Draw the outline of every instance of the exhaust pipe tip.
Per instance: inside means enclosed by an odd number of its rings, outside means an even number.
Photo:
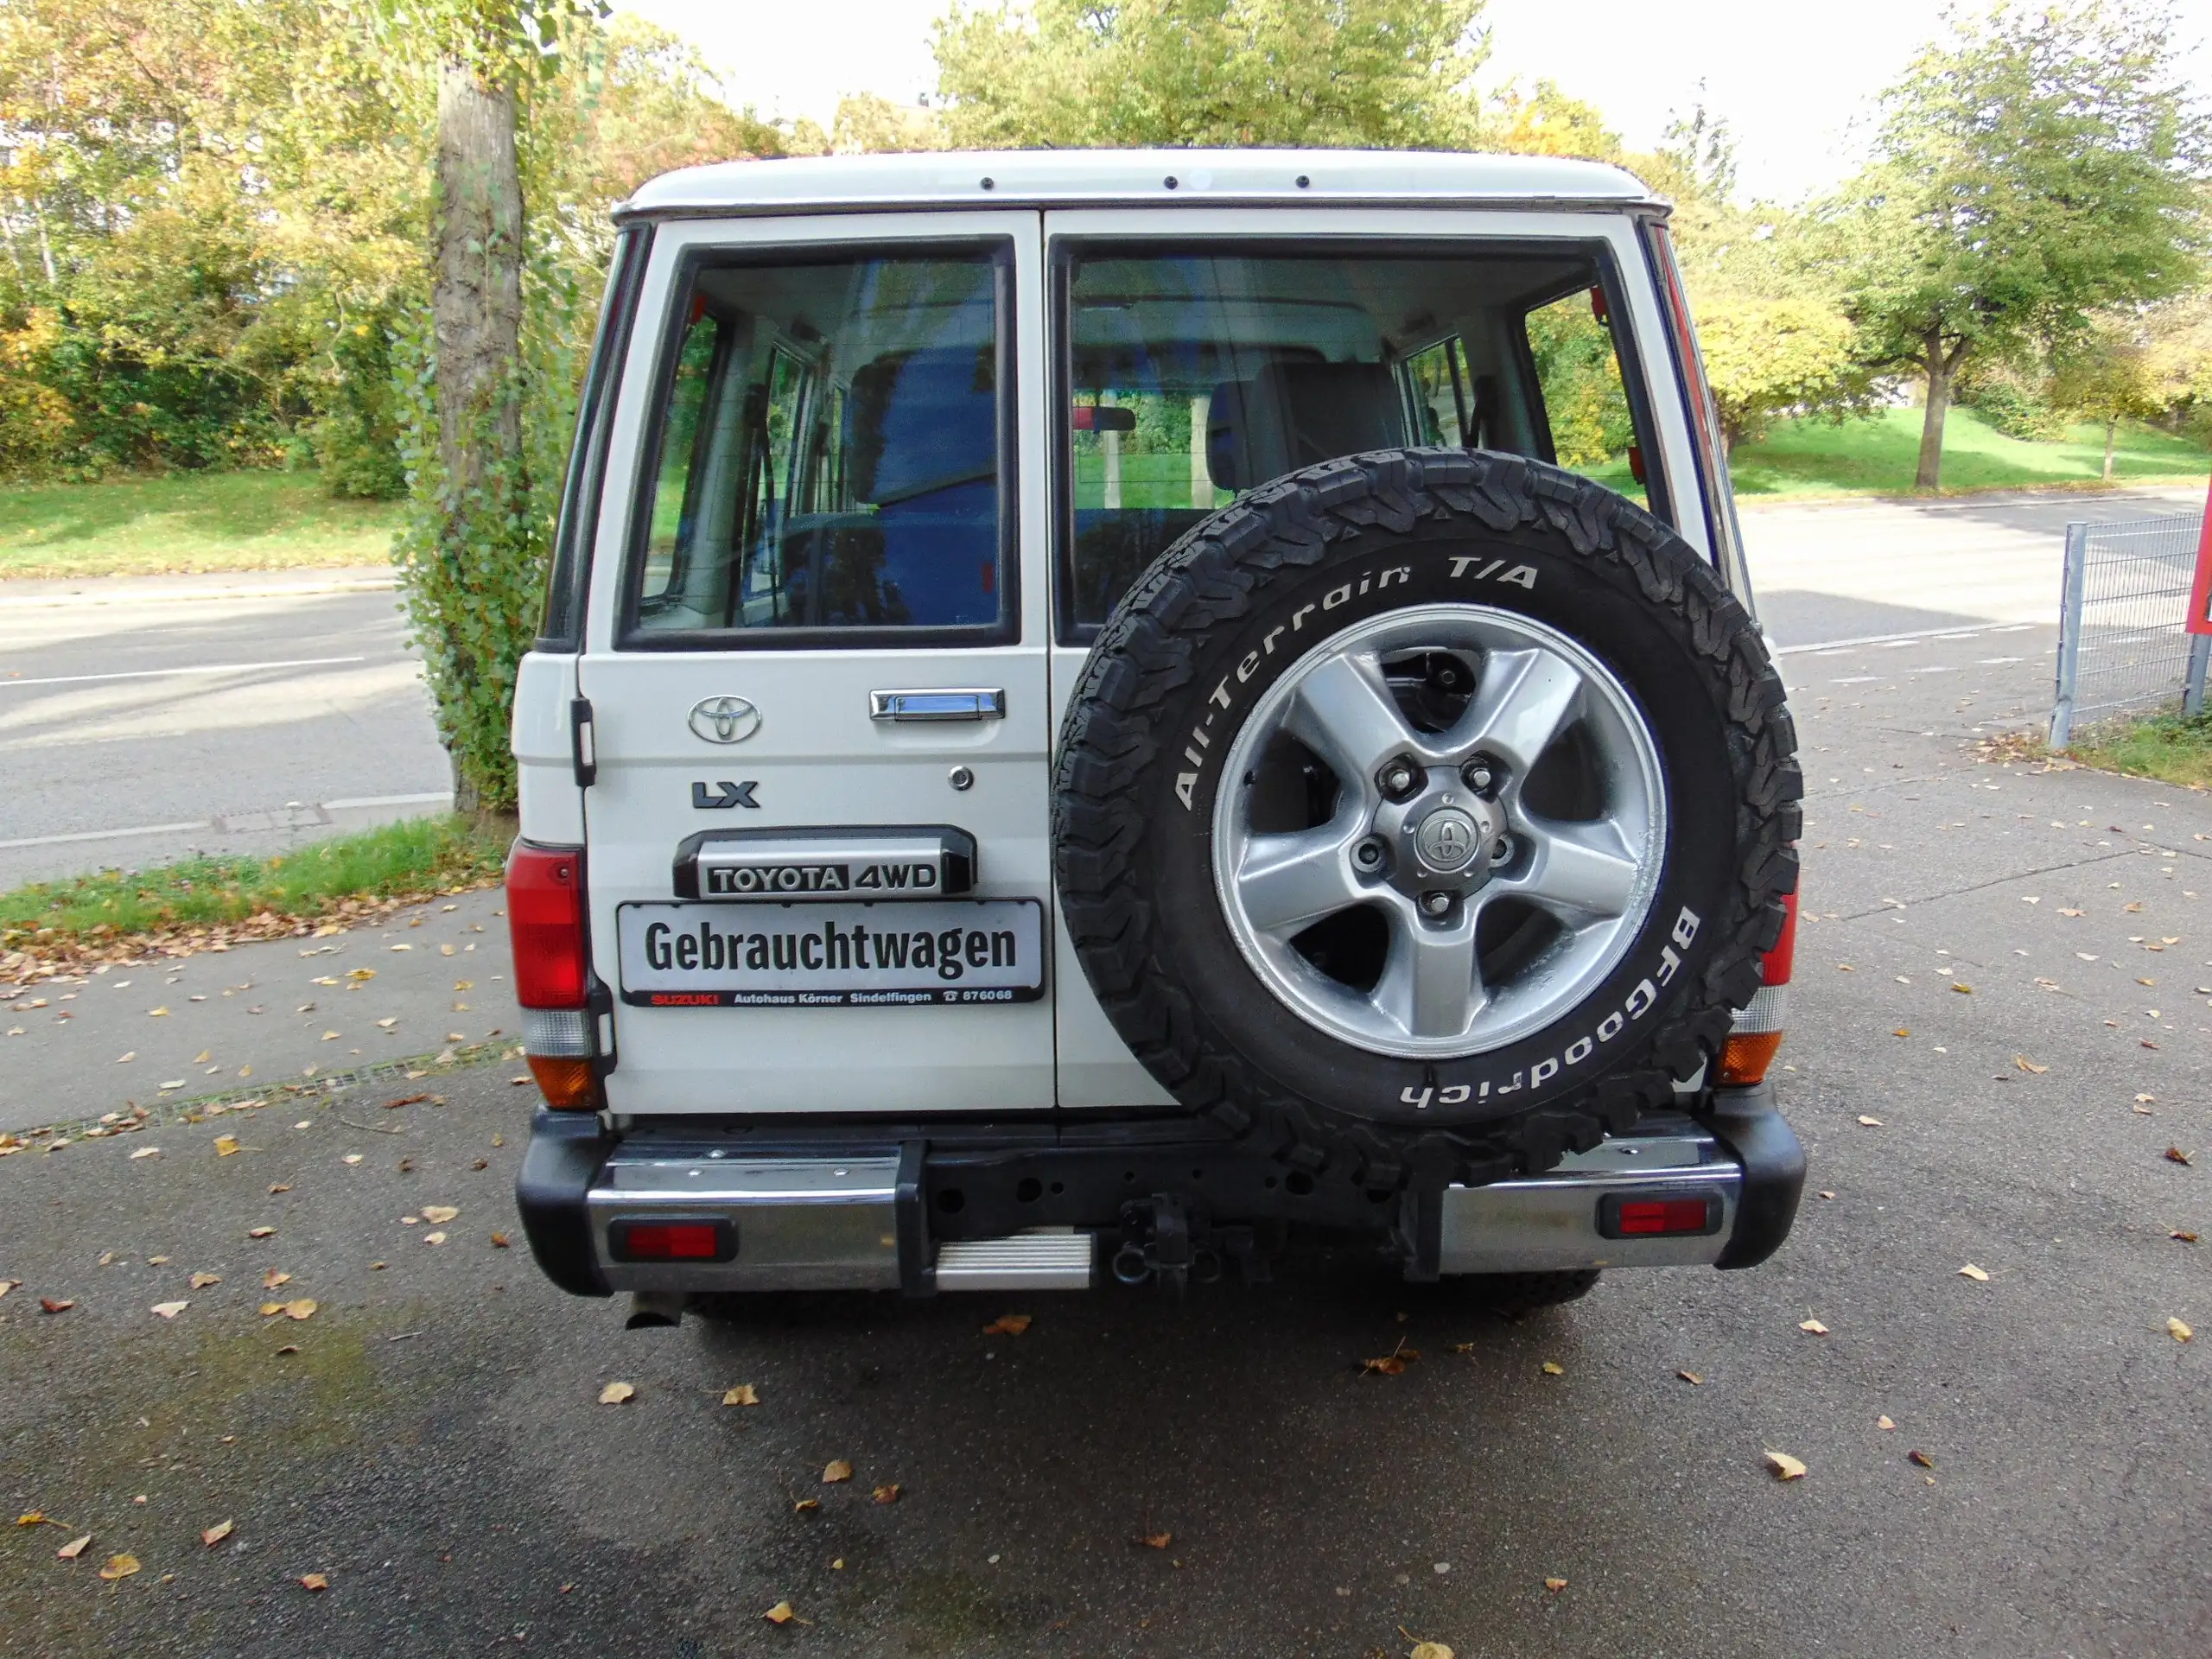
[[[625,1331],[679,1326],[692,1299],[687,1294],[664,1292],[639,1292],[632,1295],[632,1309],[625,1322]]]

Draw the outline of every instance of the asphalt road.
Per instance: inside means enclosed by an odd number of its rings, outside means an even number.
[[[167,861],[196,850],[273,851],[306,836],[439,807],[449,798],[450,779],[392,591],[346,572],[220,577],[0,583],[0,886],[100,868]]]
[[[1975,734],[2042,696],[2048,664],[1980,634],[1789,657],[1809,779],[1803,925],[1781,1095],[1810,1152],[1812,1186],[1794,1239],[1758,1270],[1618,1273],[1573,1306],[1506,1325],[1346,1260],[1294,1262],[1270,1287],[1198,1291],[1179,1309],[1148,1294],[797,1300],[741,1323],[626,1333],[620,1305],[565,1299],[502,1248],[529,1093],[492,1066],[0,1158],[0,1488],[18,1510],[55,1517],[0,1540],[0,1652],[46,1656],[458,1653],[1369,1656],[1437,1639],[1460,1654],[2197,1656],[2212,1649],[2211,1247],[2173,1236],[2212,1231],[2212,1066],[2208,1066],[2212,810],[2204,798],[2107,776],[1977,761]],[[1402,1340],[1422,1357],[1394,1378],[1358,1374]],[[277,1297],[317,1302],[305,1321],[255,1312]],[[1787,1484],[1764,1471],[1769,1449],[1809,1466]],[[1026,1335],[985,1335],[988,1319],[1032,1313]],[[127,1551],[142,1570],[103,1582],[100,1566]],[[762,1621],[785,1599],[808,1624]],[[761,1404],[719,1404],[741,1382]]]
[[[338,829],[442,807],[451,782],[391,591],[359,591],[355,572],[0,584],[0,884],[174,859],[193,850],[268,851]],[[1744,520],[1764,621],[1782,646],[1993,622],[2055,624],[2063,527],[2071,518],[2129,518],[2197,509],[2202,495],[2185,490],[1980,498],[1936,503],[1745,504]]]

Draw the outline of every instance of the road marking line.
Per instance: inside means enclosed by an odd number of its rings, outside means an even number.
[[[363,655],[254,663],[203,665],[29,679],[0,678],[0,689],[157,677],[181,675],[233,673],[277,669],[360,663],[368,659]]]
[[[12,849],[150,835],[202,830],[213,827],[209,820],[194,822],[72,833],[0,841],[0,850]]]
[[[145,836],[213,830],[231,834],[264,833],[272,829],[322,827],[310,824],[257,826],[249,830],[224,829],[225,822],[254,816],[245,811],[224,815],[224,819],[111,829],[4,840],[0,840],[0,851]],[[312,808],[289,806],[283,808],[258,810],[267,811],[360,809],[448,803],[452,799],[450,791],[427,793],[342,799],[317,804]]]
[[[448,802],[453,798],[450,790],[430,792],[329,800],[320,804],[325,810],[332,810],[430,804]]]

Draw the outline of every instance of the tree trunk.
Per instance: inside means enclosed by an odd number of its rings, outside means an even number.
[[[500,510],[495,499],[519,485],[522,467],[521,409],[512,384],[519,358],[523,212],[516,146],[516,106],[511,86],[486,85],[460,62],[446,61],[440,68],[435,170],[435,275],[432,297],[436,366],[435,391],[448,533],[458,538],[467,525]],[[481,806],[479,785],[454,753],[455,810],[473,813]]]
[[[1925,338],[1927,389],[1925,411],[1915,482],[1916,490],[1935,491],[1940,487],[1940,475],[1944,427],[1955,363],[1945,357],[1939,331],[1930,330]]]
[[[2115,416],[2107,419],[2101,475],[2104,482],[2110,483],[2113,476],[2117,419]]]

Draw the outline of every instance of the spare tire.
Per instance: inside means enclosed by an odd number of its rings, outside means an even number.
[[[1630,1125],[1712,1058],[1754,992],[1796,883],[1802,784],[1783,687],[1749,615],[1699,554],[1653,516],[1586,479],[1513,455],[1423,448],[1362,454],[1288,474],[1206,521],[1160,556],[1108,618],[1065,717],[1056,767],[1052,850],[1064,913],[1087,977],[1117,1033],[1174,1096],[1306,1171],[1337,1170],[1372,1188],[1535,1172]]]

